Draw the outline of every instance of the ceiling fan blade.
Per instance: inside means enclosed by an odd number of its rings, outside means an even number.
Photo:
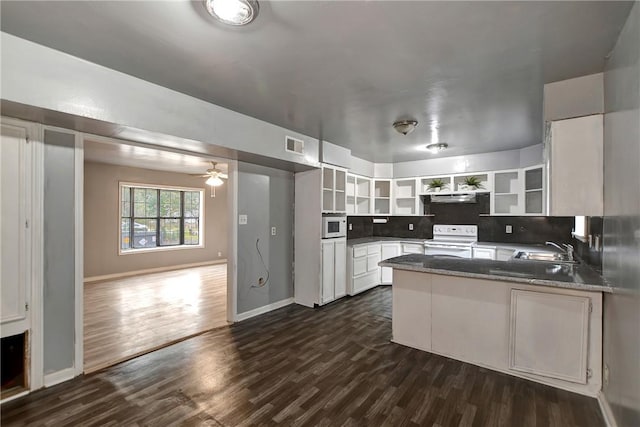
[[[223,179],[228,179],[228,175],[225,173],[219,173],[218,176],[219,177]]]
[[[190,176],[197,177],[208,177],[211,175],[207,174],[189,174]]]

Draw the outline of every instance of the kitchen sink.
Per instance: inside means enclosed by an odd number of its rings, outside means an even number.
[[[567,254],[554,252],[534,252],[520,251],[515,254],[513,258],[519,260],[541,261],[544,262],[557,263],[576,264],[579,262],[575,260],[570,260]]]

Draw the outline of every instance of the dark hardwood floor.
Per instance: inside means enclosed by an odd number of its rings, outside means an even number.
[[[604,425],[596,400],[391,343],[391,288],[379,287],[360,296],[346,299],[315,310],[293,305],[230,327],[226,326],[102,371],[30,395],[2,406],[1,425],[71,425],[152,426],[183,425],[236,426],[240,425],[385,426],[600,426]]]

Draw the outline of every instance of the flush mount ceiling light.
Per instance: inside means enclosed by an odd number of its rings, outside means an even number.
[[[426,149],[432,153],[437,153],[442,151],[448,148],[448,144],[446,143],[431,143],[426,146]]]
[[[225,24],[236,26],[241,26],[249,24],[257,17],[259,9],[258,1],[254,0],[204,0],[205,6],[209,14]]]
[[[393,128],[398,132],[404,135],[406,135],[414,131],[418,123],[416,120],[404,120],[400,121],[397,121],[393,123]]]

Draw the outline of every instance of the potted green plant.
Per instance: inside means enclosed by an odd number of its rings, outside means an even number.
[[[428,190],[432,190],[437,192],[440,191],[448,185],[440,178],[436,178],[431,180],[428,186]]]
[[[481,189],[483,188],[481,180],[478,177],[474,176],[469,176],[464,178],[464,183],[467,187],[468,189],[475,190]]]

